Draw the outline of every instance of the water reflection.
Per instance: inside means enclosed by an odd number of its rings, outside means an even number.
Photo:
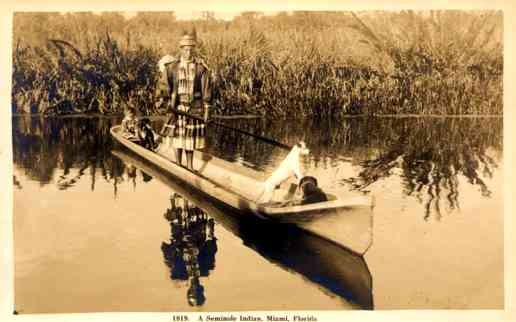
[[[74,193],[80,183],[100,193],[93,195],[91,200],[105,200],[104,189],[108,183],[116,197],[119,187],[140,185],[157,179],[201,209],[209,218],[213,218],[219,240],[218,270],[222,270],[220,250],[226,246],[221,242],[226,230],[241,238],[243,244],[282,269],[302,277],[308,287],[301,290],[311,290],[313,285],[332,295],[363,308],[373,308],[372,278],[364,259],[348,253],[334,244],[290,226],[271,225],[251,217],[241,216],[186,189],[168,178],[146,170],[133,159],[121,160],[110,153],[114,146],[109,133],[109,127],[119,122],[114,118],[61,118],[15,117],[13,121],[13,153],[16,170],[13,183],[22,199],[33,187],[27,178],[42,185],[61,188],[59,195],[54,195],[55,189],[41,189],[42,195],[52,198]],[[353,178],[337,175],[330,180],[342,182],[341,190],[354,189],[376,192],[383,188],[376,183],[388,178],[401,179],[402,187],[392,193],[418,199],[427,206],[425,211],[410,209],[415,215],[427,218],[438,218],[447,208],[458,209],[468,187],[478,187],[478,198],[487,198],[498,195],[490,179],[500,165],[502,153],[502,119],[430,119],[350,119],[338,122],[296,124],[288,123],[281,127],[274,123],[240,122],[233,124],[289,144],[304,137],[312,151],[310,166],[324,170],[351,164],[355,165],[357,170]],[[270,166],[278,152],[275,148],[251,138],[212,127],[209,139],[216,154],[235,160],[245,159],[258,169]],[[180,294],[181,298],[191,288],[190,297],[197,303],[214,304],[215,300],[206,299],[208,283],[201,277],[214,274],[213,267],[201,261],[210,261],[209,256],[204,256],[197,245],[198,252],[197,259],[190,259],[195,252],[184,248],[183,269],[176,274],[170,266],[170,276],[184,276],[173,281],[185,285]],[[377,291],[392,292],[414,287],[400,285],[388,276],[400,258],[398,246],[385,253],[372,254]],[[168,269],[163,259],[174,264],[172,251],[162,253],[158,250],[163,237],[149,246],[158,252],[155,257],[160,268]],[[498,226],[489,219],[489,232],[466,229],[475,237],[483,236],[482,240],[498,235]],[[380,229],[374,240],[390,239],[389,231],[400,227],[388,226]],[[417,265],[424,266],[429,256],[417,257],[417,248],[409,257]],[[475,216],[465,216],[459,224],[484,221]],[[457,246],[455,238],[442,239],[441,230],[434,238]],[[429,287],[425,284],[441,280],[441,276],[414,285],[419,288]],[[465,257],[464,266],[476,267],[474,258]],[[498,246],[491,241],[484,254],[491,254]],[[393,257],[394,266],[386,268],[384,258]],[[436,246],[421,254],[441,254]],[[190,277],[186,263],[199,270]],[[455,283],[455,275],[449,273],[445,284]],[[172,248],[173,226],[170,222],[171,238],[164,244]],[[211,240],[210,228],[207,223],[206,240]],[[64,206],[55,210],[66,214],[69,210]],[[18,226],[24,223],[23,216],[17,216]],[[450,294],[462,293],[462,289],[454,288]],[[448,257],[464,256],[460,251]],[[49,247],[48,254],[55,254],[54,249]],[[429,270],[419,273],[425,277]],[[402,201],[393,198],[393,204]],[[26,233],[34,234],[31,227]]]
[[[480,197],[490,197],[489,180],[500,162],[502,151],[502,134],[503,118],[350,118],[338,122],[330,120],[304,123],[284,122],[280,127],[275,123],[258,120],[241,121],[230,123],[247,131],[270,137],[288,144],[304,139],[312,151],[309,164],[312,168],[331,169],[340,163],[349,162],[361,168],[353,177],[339,177],[333,178],[349,188],[366,192],[374,188],[375,183],[391,176],[400,177],[403,187],[399,194],[414,197],[425,205],[424,219],[434,216],[438,220],[444,211],[452,211],[460,207],[461,182],[478,187]],[[120,121],[116,118],[51,118],[20,116],[13,118],[13,129],[14,163],[25,170],[27,176],[43,185],[49,184],[57,176],[57,187],[62,190],[70,189],[86,177],[90,182],[92,191],[98,178],[112,183],[115,196],[120,181],[134,179],[134,169],[125,169],[125,165],[108,153],[114,145],[109,133],[109,128]],[[263,169],[279,160],[282,152],[272,146],[248,136],[213,126],[209,132],[208,141],[209,151],[220,157],[230,160],[237,160],[256,169]],[[158,129],[161,121],[155,121],[155,125]]]
[[[215,268],[215,255],[217,251],[217,240],[214,233],[214,220],[208,217],[204,211],[179,194],[175,193],[170,198],[171,206],[166,211],[164,215],[171,227],[171,234],[169,243],[162,242],[161,248],[165,259],[166,264],[170,269],[170,278],[173,280],[188,280],[189,286],[187,293],[187,299],[189,304],[193,306],[198,306],[203,305],[206,299],[204,293],[204,288],[200,282],[200,277],[208,276],[210,271]]]
[[[105,118],[69,118],[65,119],[22,116],[13,118],[13,160],[15,164],[24,169],[27,176],[43,185],[49,184],[55,176],[56,170],[62,170],[62,174],[58,175],[57,185],[62,191],[72,187],[88,173],[91,181],[91,190],[95,189],[95,181],[98,175],[108,182],[121,175],[122,170],[120,161],[111,157],[109,153],[113,145],[109,132],[110,127],[119,122],[115,119]],[[78,168],[78,173],[71,173],[72,168]]]
[[[170,187],[174,192],[171,201],[171,207],[164,213],[171,226],[171,235],[170,242],[161,244],[167,266],[171,269],[171,280],[190,280],[190,287],[187,295],[190,305],[202,305],[205,299],[204,288],[200,285],[199,276],[207,276],[210,270],[215,268],[216,239],[214,235],[214,221],[242,239],[243,243],[270,261],[289,271],[298,273],[327,292],[338,296],[353,306],[364,309],[373,309],[372,277],[364,258],[349,251],[335,243],[306,232],[292,225],[281,225],[259,219],[251,214],[236,212],[179,182],[147,161],[124,149],[112,151],[114,155],[128,164],[134,165]]]
[[[396,174],[402,179],[403,193],[409,196],[414,196],[424,204],[425,209],[424,220],[429,219],[432,214],[437,221],[441,218],[443,205],[450,211],[459,208],[460,178],[465,178],[469,184],[479,187],[481,197],[490,197],[491,191],[486,183],[493,175],[493,171],[497,168],[501,155],[502,145],[502,119],[469,120],[459,119],[440,119],[431,121],[416,119],[394,123],[395,127],[391,130],[395,135],[386,136],[385,144],[376,157],[360,161],[362,168],[356,177],[344,179],[343,182],[350,185],[353,189],[365,191],[374,183]]]
[[[426,221],[432,215],[438,220],[442,217],[443,205],[449,211],[459,208],[460,179],[465,178],[468,184],[478,187],[482,197],[489,197],[491,193],[488,183],[501,159],[503,147],[503,118],[435,118],[352,118],[337,122],[331,120],[315,122],[308,121],[302,124],[288,123],[280,125],[253,120],[234,124],[245,130],[274,138],[291,145],[302,139],[306,141],[312,152],[310,162],[313,167],[332,168],[338,161],[349,161],[361,167],[358,174],[352,177],[336,179],[353,190],[359,190],[368,193],[374,183],[392,176],[400,176],[403,187],[402,194],[414,197],[424,204],[425,210],[423,217]],[[249,137],[244,139],[233,138],[236,145],[240,146],[249,153],[268,157],[272,151],[248,141],[255,140]]]

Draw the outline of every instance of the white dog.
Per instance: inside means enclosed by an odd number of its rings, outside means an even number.
[[[306,146],[305,142],[301,141],[293,147],[286,157],[279,166],[263,184],[263,190],[257,200],[257,204],[269,202],[272,198],[275,190],[284,182],[291,177],[295,176],[298,182],[303,177],[300,165],[300,156],[309,154],[309,150]]]

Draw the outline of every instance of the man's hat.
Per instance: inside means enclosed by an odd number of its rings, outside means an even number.
[[[185,31],[179,42],[180,47],[189,46],[195,46],[197,42],[196,31],[194,27],[191,31]]]

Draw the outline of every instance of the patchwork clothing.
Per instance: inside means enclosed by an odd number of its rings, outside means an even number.
[[[205,137],[206,131],[204,122],[185,116],[173,114],[173,110],[178,110],[184,112],[203,118],[205,114],[211,105],[212,94],[211,79],[210,71],[201,60],[195,60],[188,61],[175,61],[166,65],[158,85],[158,95],[169,100],[169,107],[172,113],[166,130],[163,134],[169,136],[174,148],[189,150],[203,149],[205,146]]]

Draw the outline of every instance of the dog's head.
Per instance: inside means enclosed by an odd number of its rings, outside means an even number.
[[[299,141],[295,146],[295,148],[299,149],[299,154],[302,155],[308,155],[310,151],[309,150],[306,146],[306,143],[303,141]]]

